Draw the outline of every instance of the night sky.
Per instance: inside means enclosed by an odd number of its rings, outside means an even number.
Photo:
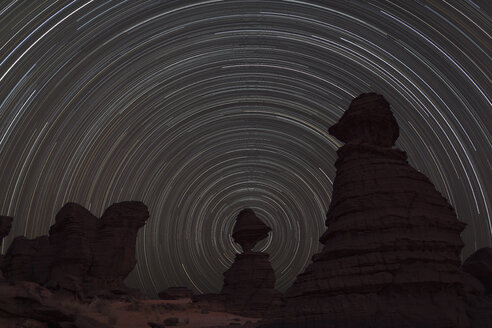
[[[169,286],[185,285],[197,292],[217,292],[222,287],[222,273],[229,267],[240,248],[231,238],[235,217],[245,207],[251,208],[274,230],[256,249],[268,252],[277,276],[277,287],[284,291],[309,262],[312,254],[320,250],[319,236],[325,231],[324,220],[331,196],[336,150],[342,144],[326,132],[338,119],[354,97],[369,90],[383,94],[391,105],[401,130],[397,146],[407,151],[411,165],[425,173],[456,209],[459,219],[468,225],[462,236],[465,243],[464,258],[479,247],[491,246],[492,178],[491,1],[420,1],[309,1],[191,0],[169,1],[0,1],[0,214],[14,216],[13,228],[2,248],[3,254],[15,236],[35,237],[47,233],[58,211],[67,201],[79,202],[98,217],[113,202],[138,199],[148,205],[151,216],[137,239],[137,265],[127,282],[150,295]]]

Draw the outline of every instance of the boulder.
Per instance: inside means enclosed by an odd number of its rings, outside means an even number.
[[[253,210],[249,209],[243,209],[239,214],[236,219],[236,223],[233,229],[232,236],[235,242],[241,245],[243,252],[247,252],[251,250],[257,243],[267,237],[271,229],[256,216]]]

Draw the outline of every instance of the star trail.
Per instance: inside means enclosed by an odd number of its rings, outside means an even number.
[[[335,171],[336,149],[342,144],[326,132],[335,123],[357,94],[373,91],[383,94],[390,103],[401,129],[397,146],[408,152],[410,164],[427,175],[455,208],[459,219],[468,225],[462,236],[465,243],[463,258],[478,248],[492,245],[492,178],[491,1],[326,1],[269,0],[75,1],[3,1],[0,5],[0,214],[14,216],[13,229],[1,248],[3,254],[15,236],[24,235],[31,238],[47,233],[59,209],[68,201],[79,202],[98,217],[112,203],[127,200],[142,200],[149,208],[151,217],[137,239],[137,266],[127,281],[150,296],[169,286],[187,286],[197,292],[217,292],[222,287],[222,275],[240,250],[231,235],[236,215],[245,207],[251,208],[274,231],[255,248],[269,253],[280,290],[286,289],[319,249]]]

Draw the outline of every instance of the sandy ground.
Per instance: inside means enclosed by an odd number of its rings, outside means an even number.
[[[254,323],[261,319],[255,318],[249,318],[223,312],[204,311],[193,304],[190,299],[174,300],[176,301],[158,300],[144,300],[132,303],[118,302],[110,303],[108,302],[98,309],[99,311],[95,309],[85,314],[101,322],[113,325],[114,328],[140,328],[151,327],[146,323],[153,322],[162,324],[166,318],[175,317],[179,319],[178,327],[197,328],[205,327],[228,326],[228,327],[241,326],[249,322]]]

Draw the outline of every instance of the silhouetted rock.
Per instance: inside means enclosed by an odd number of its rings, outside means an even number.
[[[384,147],[393,147],[399,135],[399,128],[396,120],[391,112],[389,103],[385,100],[383,96],[375,93],[366,93],[357,97],[352,101],[348,110],[344,112],[338,123],[329,128],[329,133],[341,141],[347,143],[356,144],[360,144],[364,143]]]
[[[0,251],[1,249],[4,237],[5,237],[9,234],[12,224],[13,218],[9,216],[0,216]],[[0,253],[0,280],[3,279],[3,272],[2,274],[4,260],[4,256]]]
[[[492,327],[492,248],[487,247],[478,250],[465,260],[461,268],[463,281],[465,286],[465,297],[467,305],[467,311],[472,323],[472,327],[476,328],[483,327]]]
[[[0,247],[4,237],[6,237],[9,233],[12,226],[12,224],[13,218],[9,216],[0,216]]]
[[[462,265],[461,270],[468,273],[477,279],[482,283],[485,288],[484,293],[487,294],[492,294],[492,248],[488,247],[479,249],[475,252],[469,257],[466,260]]]
[[[87,297],[115,295],[122,295],[126,289],[130,294],[134,294],[132,290],[127,289],[123,281],[135,266],[135,243],[138,230],[142,227],[149,216],[146,206],[140,202],[129,201],[114,204],[105,211],[101,219],[98,219],[82,206],[74,203],[67,203],[56,216],[55,223],[50,229],[50,235],[31,239],[16,237],[7,252],[4,265],[4,276],[11,281],[31,281],[45,285],[53,290],[64,290],[83,297]]]
[[[255,252],[251,250],[256,243],[267,237],[271,228],[260,220],[251,209],[245,209],[238,214],[233,231],[233,239],[243,247],[243,253],[236,255],[234,262],[228,270],[224,272],[224,283],[220,294],[193,295],[193,302],[199,303],[200,308],[210,311],[225,311],[238,314],[260,317],[272,312],[280,306],[281,294],[275,288],[275,275],[268,258],[269,254],[262,252]]]
[[[31,239],[21,236],[14,239],[7,251],[4,262],[4,275],[8,280],[15,281],[29,281],[43,284],[47,282],[49,278],[49,269],[53,256],[49,243],[49,240],[47,236],[43,236]]]
[[[243,254],[237,254],[234,262],[230,268],[224,273],[224,284],[221,293],[224,297],[226,311],[233,313],[245,314],[255,316],[261,316],[273,310],[280,305],[281,294],[275,288],[275,275],[267,253],[251,251]]]
[[[459,254],[463,245],[459,235],[466,225],[457,220],[454,210],[428,179],[408,164],[405,152],[391,148],[398,136],[398,127],[387,103],[382,96],[374,94],[363,94],[355,99],[337,124],[328,131],[347,144],[338,149],[337,172],[333,187],[333,196],[327,215],[326,223],[327,229],[319,240],[324,246],[321,252],[313,256],[311,263],[288,290],[285,295],[287,305],[283,321],[268,327],[381,327],[470,327],[464,304],[460,296],[462,289]]]
[[[235,242],[241,245],[243,252],[247,252],[251,250],[256,244],[258,242],[267,237],[271,229],[256,216],[253,210],[249,209],[243,209],[239,214],[236,219],[236,223],[234,227],[232,236],[233,236]]]
[[[51,270],[50,279],[57,281],[63,281],[65,276],[72,276],[82,280],[86,277],[93,262],[93,258],[95,251],[94,247],[95,235],[98,228],[98,219],[86,209],[80,205],[75,203],[66,203],[56,216],[54,225],[50,228],[49,235],[49,241],[55,255],[51,264]]]
[[[96,284],[98,288],[115,288],[123,285],[123,281],[133,269],[136,265],[135,250],[136,239],[138,230],[144,225],[149,216],[147,208],[143,203],[135,201],[127,201],[111,205],[103,214],[99,222],[98,229],[95,235],[93,261],[90,271],[90,276],[96,278]]]
[[[184,298],[192,298],[193,296],[193,292],[189,289],[185,287],[170,287],[158,293],[159,298],[163,300],[174,300]]]

